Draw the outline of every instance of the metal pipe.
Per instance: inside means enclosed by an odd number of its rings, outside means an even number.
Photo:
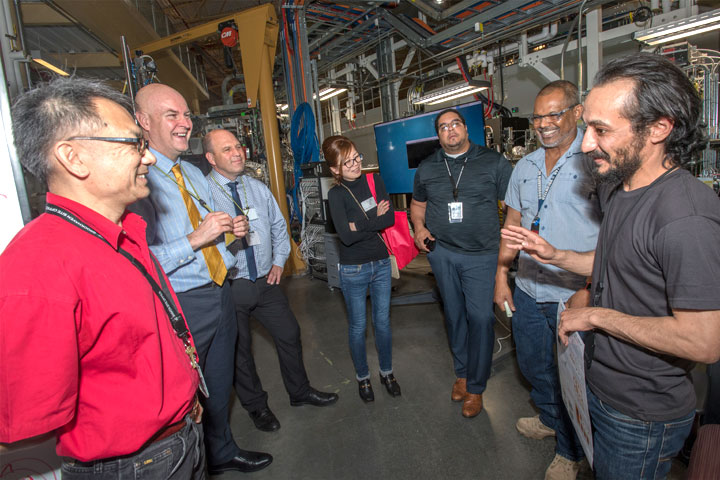
[[[19,0],[14,0],[14,4],[17,23],[18,34],[23,55],[27,58],[28,56],[28,52],[25,44],[24,25],[21,9],[19,4]],[[32,83],[31,79],[29,63],[24,61],[24,66],[27,83],[27,88],[30,89],[32,88]]]
[[[584,91],[583,90],[583,74],[582,35],[582,8],[585,2],[582,3],[580,7],[578,14],[578,37],[577,41],[578,63],[578,72],[577,85],[580,92]]]
[[[7,87],[8,83],[5,74],[5,69],[0,68],[0,121],[5,127],[5,140],[7,155],[13,174],[15,187],[17,194],[20,211],[23,223],[27,224],[32,219],[30,206],[22,168],[17,156],[11,124],[11,113],[9,93]],[[5,228],[8,228],[6,223]]]
[[[578,15],[573,23],[569,31],[563,46],[561,53],[561,69],[560,78],[565,80],[564,69],[564,59],[567,48],[571,37],[578,23],[579,17]],[[581,12],[587,0],[583,0],[582,4],[580,6],[579,11]]]

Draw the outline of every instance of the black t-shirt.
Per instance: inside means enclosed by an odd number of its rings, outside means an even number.
[[[328,191],[328,201],[333,222],[341,241],[339,256],[341,264],[358,265],[387,258],[389,255],[386,247],[378,233],[394,224],[394,210],[391,202],[389,211],[378,217],[376,203],[372,201],[372,196],[365,175],[351,182],[343,180],[341,185],[336,185]],[[374,174],[377,203],[390,199],[380,175]],[[355,224],[357,231],[351,231],[349,225],[350,221]],[[352,192],[357,201],[353,198],[348,189]],[[362,214],[364,207],[368,209]],[[358,203],[366,206],[361,208]]]
[[[720,201],[713,191],[684,170],[677,170],[643,188],[627,192],[621,188],[600,190],[601,202],[605,215],[600,231],[593,270],[593,287],[599,284],[603,247],[607,255],[606,279],[599,306],[610,308],[634,316],[658,317],[672,315],[672,309],[707,310],[720,310]],[[647,421],[666,421],[688,414],[697,405],[689,374],[694,362],[667,355],[656,353],[601,332],[596,332],[593,362],[587,373],[587,380],[593,392],[604,401],[625,414]]]
[[[501,155],[489,149],[471,143],[468,151],[456,158],[448,157],[442,149],[436,152],[422,162],[415,173],[413,197],[416,201],[427,202],[425,217],[426,226],[441,246],[453,251],[466,254],[484,254],[497,253],[499,248],[499,230],[498,201],[504,200],[506,189],[512,172],[511,164]],[[463,218],[461,223],[450,223],[448,205],[455,201],[453,195],[453,185],[458,179],[462,169],[462,174],[458,186],[458,201],[463,203]],[[448,167],[452,173],[452,182],[448,174]]]

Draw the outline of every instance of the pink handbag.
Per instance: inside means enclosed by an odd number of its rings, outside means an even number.
[[[388,246],[391,252],[396,258],[398,268],[402,269],[418,255],[419,251],[415,244],[414,240],[410,233],[407,215],[406,211],[395,211],[395,221],[394,225],[384,230],[381,235]],[[371,192],[377,203],[377,198],[373,174],[366,174],[366,179]]]

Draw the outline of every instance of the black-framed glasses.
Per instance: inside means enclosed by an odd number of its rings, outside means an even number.
[[[361,163],[363,160],[364,156],[361,154],[357,154],[356,156],[345,161],[343,164],[346,168],[350,168],[356,163]]]
[[[103,141],[117,143],[121,143],[134,144],[139,154],[143,155],[147,149],[149,145],[148,140],[143,138],[135,138],[113,137],[94,137],[77,136],[67,139],[70,140],[90,140]]]
[[[442,124],[438,126],[438,131],[441,132],[446,132],[450,130],[451,129],[453,130],[457,128],[461,125],[463,125],[463,122],[459,120],[455,120],[447,124]]]
[[[544,115],[532,115],[531,120],[534,123],[540,123],[543,119],[547,119],[551,121],[556,122],[567,112],[575,107],[579,105],[579,102],[564,109],[559,112],[555,112]]]

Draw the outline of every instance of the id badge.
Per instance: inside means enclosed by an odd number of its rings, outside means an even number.
[[[256,209],[253,207],[248,207],[247,212],[247,217],[250,221],[258,219],[258,215]]]
[[[261,243],[259,234],[257,232],[251,231],[246,235],[246,239],[249,246],[253,246],[258,245]]]
[[[448,204],[449,223],[461,223],[463,219],[463,206],[462,202],[452,202]]]
[[[361,202],[362,209],[366,212],[377,206],[377,204],[375,198],[371,197]]]

